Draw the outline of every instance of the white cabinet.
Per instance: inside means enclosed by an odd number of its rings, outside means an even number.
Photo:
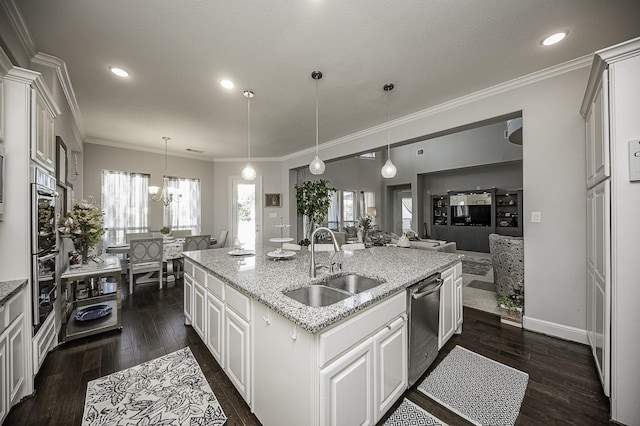
[[[36,375],[45,359],[48,352],[54,348],[57,343],[57,335],[55,327],[55,315],[49,315],[36,334],[33,338],[32,342],[33,358],[33,375]]]
[[[224,302],[217,297],[210,293],[207,296],[207,308],[206,315],[207,319],[206,332],[206,344],[212,354],[218,363],[222,366],[224,366],[224,359],[222,350],[224,342],[224,330],[225,326],[224,319],[224,313],[225,311]]]
[[[320,371],[320,425],[374,425],[373,417],[374,367],[374,339],[370,338],[358,345]]]
[[[438,349],[442,348],[455,332],[461,332],[461,328],[463,319],[462,296],[462,274],[461,263],[459,263],[440,274],[443,281],[440,291],[440,310],[438,340]]]
[[[250,331],[249,324],[233,311],[227,307],[225,313],[225,326],[224,330],[225,338],[224,350],[225,370],[229,378],[246,401],[249,401],[250,395]]]
[[[46,98],[41,95],[37,90],[32,89],[32,117],[31,140],[31,158],[49,171],[54,172],[55,166],[55,150],[54,113],[50,105],[46,102]]]
[[[185,272],[184,277],[184,305],[185,325],[192,325],[192,317],[193,281],[192,277]]]
[[[586,178],[587,182],[587,187],[591,187],[610,176],[610,144],[609,140],[608,115],[609,96],[608,95],[608,71],[605,69],[602,73],[600,84],[598,85],[590,108],[586,120],[586,154],[587,162],[586,166],[587,172]]]
[[[256,319],[253,338],[254,379],[253,406],[256,416],[264,425],[328,425],[375,424],[403,393],[407,386],[407,363],[408,357],[406,307],[406,292],[401,292],[364,310],[356,315],[336,324],[317,334],[312,334],[298,327],[292,322],[253,300],[252,317]],[[285,412],[281,407],[290,407]]]
[[[207,297],[205,288],[198,282],[194,280],[193,291],[192,322],[192,325],[194,329],[202,339],[206,342],[206,319],[205,317]]]
[[[26,290],[24,288],[10,298],[0,309],[0,424],[2,424],[10,408],[18,402],[23,397],[26,381],[27,340],[25,336],[25,322],[24,307]]]
[[[4,140],[5,131],[4,133],[5,125],[5,105],[4,86],[4,82],[2,78],[0,78],[0,142]],[[0,408],[0,415],[1,413],[1,406]]]

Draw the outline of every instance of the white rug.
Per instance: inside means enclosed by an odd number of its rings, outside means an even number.
[[[170,354],[89,382],[86,394],[82,426],[117,425],[221,425],[225,423],[226,417],[190,349],[186,347]]]
[[[449,426],[436,417],[426,411],[416,404],[405,398],[401,404],[387,420],[384,424],[384,426],[445,426]]]
[[[519,413],[520,407],[525,394],[528,381],[528,374],[475,353],[457,345],[417,388],[434,400],[468,420],[477,425],[514,425]]]

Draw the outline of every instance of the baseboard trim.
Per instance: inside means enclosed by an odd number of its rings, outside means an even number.
[[[588,339],[586,330],[555,323],[539,319],[529,317],[525,315],[523,318],[523,328],[528,330],[574,342],[588,345]]]

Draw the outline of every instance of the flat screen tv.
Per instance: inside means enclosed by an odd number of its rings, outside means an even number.
[[[452,224],[459,226],[491,226],[491,205],[459,205],[457,206],[452,206],[451,209]]]

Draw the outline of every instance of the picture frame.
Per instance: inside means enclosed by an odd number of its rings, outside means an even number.
[[[279,193],[265,193],[265,207],[281,207],[281,194]]]
[[[67,149],[66,145],[60,136],[56,136],[56,160],[55,175],[56,179],[59,184],[66,185],[67,181],[68,160],[67,155]]]

